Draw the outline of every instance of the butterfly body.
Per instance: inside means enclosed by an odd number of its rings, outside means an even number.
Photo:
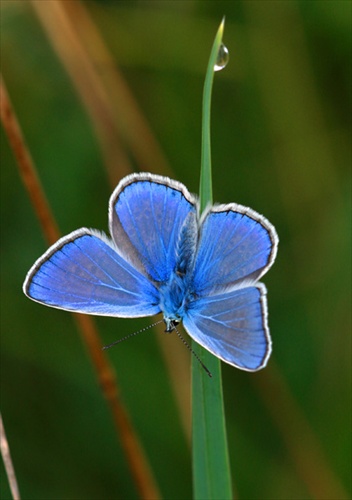
[[[249,208],[234,204],[213,206],[200,216],[197,199],[180,183],[167,178],[146,173],[129,175],[121,181],[110,198],[109,211],[109,223],[112,240],[97,231],[83,228],[63,237],[41,257],[28,272],[23,288],[28,297],[43,304],[75,312],[122,317],[150,316],[162,312],[168,332],[181,321],[191,337],[223,361],[248,371],[254,371],[264,367],[272,351],[267,319],[266,288],[258,280],[271,267],[276,255],[278,240],[274,227],[263,217]]]
[[[167,325],[174,321],[181,322],[191,304],[193,295],[188,276],[181,276],[176,273],[173,273],[169,281],[160,287],[159,291],[160,295],[160,307]]]
[[[172,331],[173,321],[178,323],[182,320],[195,297],[195,292],[193,286],[193,270],[196,251],[198,238],[198,227],[196,215],[191,212],[186,218],[180,230],[175,251],[175,267],[170,276],[167,282],[162,284],[159,289],[160,297],[160,307],[164,317],[164,320],[167,326],[167,331]]]

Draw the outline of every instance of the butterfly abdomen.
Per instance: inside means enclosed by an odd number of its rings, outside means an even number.
[[[193,267],[197,244],[198,238],[198,230],[197,217],[194,212],[190,212],[186,218],[181,228],[176,248],[176,273],[180,276],[185,276],[191,273]]]

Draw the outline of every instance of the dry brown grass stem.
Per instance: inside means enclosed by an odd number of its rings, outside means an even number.
[[[120,178],[133,170],[128,156],[131,155],[138,169],[170,175],[171,172],[166,159],[159,145],[128,86],[119,72],[115,62],[83,4],[77,0],[52,0],[46,3],[39,0],[32,0],[32,4],[45,30],[50,41],[70,76],[79,96],[83,101],[98,134],[112,183],[115,185]]]
[[[28,149],[25,144],[19,124],[14,114],[12,107],[2,76],[0,76],[0,83],[1,95],[0,93],[1,120],[6,133],[22,177],[23,182],[26,188],[42,229],[49,244],[53,244],[60,236],[59,230],[57,226],[45,195],[43,191],[35,169],[34,168],[32,159]]]
[[[102,349],[102,344],[95,323],[91,317],[74,313],[75,319],[88,352],[104,395],[109,405],[117,432],[121,440],[127,461],[129,465],[137,490],[143,499],[156,499],[160,498],[159,492],[143,450],[132,424],[127,411],[121,402],[115,373]],[[41,185],[32,159],[24,140],[19,124],[9,98],[4,81],[0,76],[0,115],[2,123],[17,162],[18,168],[29,195],[35,212],[40,222],[42,230],[47,240],[51,244],[57,240],[60,234]]]
[[[111,108],[115,118],[121,139],[127,150],[131,152],[138,169],[150,171],[164,175],[172,175],[172,171],[159,143],[149,124],[148,120],[144,115],[128,85],[120,71],[115,59],[108,49],[105,42],[84,3],[78,0],[70,1],[57,0],[66,12],[67,17],[75,28],[77,37],[84,48],[91,63],[102,82],[108,94]]]
[[[1,452],[11,492],[13,500],[20,500],[20,495],[17,481],[13,464],[7,439],[4,427],[1,412],[0,414],[0,444]]]
[[[116,183],[117,168],[121,177],[132,172],[132,165],[119,138],[118,129],[109,96],[97,71],[76,33],[75,28],[67,15],[63,4],[57,0],[53,0],[49,2],[35,1],[31,3],[56,53],[62,62],[72,81],[79,97],[87,111],[101,147],[102,155],[109,175],[112,182]]]

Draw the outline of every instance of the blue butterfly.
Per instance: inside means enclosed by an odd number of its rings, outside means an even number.
[[[244,370],[253,371],[264,368],[271,353],[271,343],[267,321],[266,287],[257,281],[273,264],[277,252],[278,238],[275,229],[265,218],[249,208],[235,204],[210,206],[200,217],[197,198],[191,194],[183,184],[168,178],[148,173],[131,174],[121,180],[109,201],[109,226],[112,239],[96,230],[81,228],[62,238],[37,260],[28,273],[23,286],[24,293],[31,299],[52,307],[82,313],[130,318],[162,314],[168,332],[172,331],[181,320],[190,337],[223,361]]]

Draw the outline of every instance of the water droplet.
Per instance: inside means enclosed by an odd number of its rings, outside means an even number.
[[[214,71],[219,71],[223,69],[227,64],[229,60],[229,52],[226,46],[222,43],[221,43],[218,54],[217,58],[216,63],[214,66]]]

